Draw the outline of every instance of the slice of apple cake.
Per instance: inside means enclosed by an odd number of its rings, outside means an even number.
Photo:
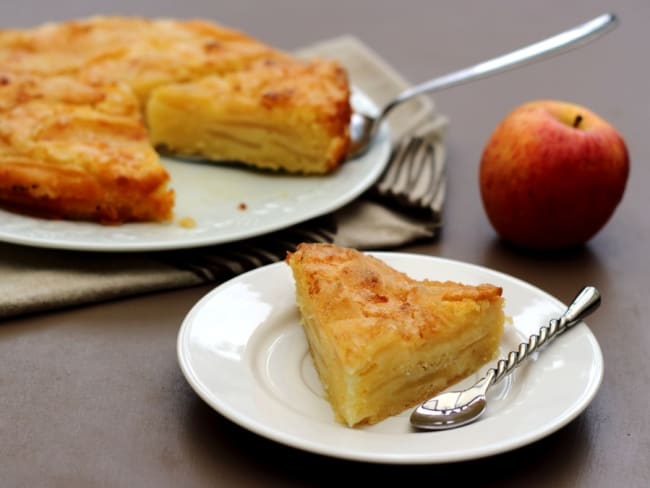
[[[447,281],[415,280],[389,266],[379,259],[356,250],[328,244],[302,244],[285,258],[292,271],[295,281],[297,303],[313,360],[336,419],[350,426],[373,424],[416,405],[474,372],[496,355],[503,331],[504,321],[504,301],[501,288],[490,284],[470,285]]]

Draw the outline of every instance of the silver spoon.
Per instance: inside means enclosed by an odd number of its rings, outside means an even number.
[[[411,425],[418,429],[427,430],[444,430],[468,424],[478,419],[485,411],[487,406],[486,395],[488,389],[506,376],[531,354],[574,325],[593,312],[600,305],[601,297],[597,289],[593,287],[584,287],[560,317],[550,321],[548,326],[542,327],[538,333],[530,336],[527,343],[521,343],[517,351],[510,352],[507,357],[498,361],[496,367],[489,369],[486,375],[471,387],[465,390],[444,392],[423,403],[412,412],[410,419]]]
[[[593,39],[618,24],[615,14],[608,13],[597,17],[581,25],[536,43],[467,68],[424,82],[406,90],[385,106],[378,116],[371,116],[358,112],[353,112],[350,123],[350,131],[351,143],[348,152],[348,158],[352,158],[362,155],[369,147],[382,120],[397,106],[418,95],[448,88],[504,71],[563,51]]]

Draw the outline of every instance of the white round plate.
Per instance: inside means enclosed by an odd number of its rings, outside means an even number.
[[[595,395],[602,381],[603,361],[600,346],[585,323],[578,324],[541,352],[535,353],[509,376],[490,390],[487,411],[478,422],[453,430],[436,432],[416,432],[409,425],[410,410],[372,426],[349,428],[335,421],[310,358],[295,302],[294,282],[289,267],[282,261],[244,274],[216,288],[199,301],[188,314],[179,331],[177,349],[180,366],[186,378],[198,395],[223,416],[255,433],[283,444],[322,455],[360,461],[399,464],[443,463],[478,458],[511,450],[535,441],[561,428],[584,410]],[[449,279],[469,284],[488,282],[503,287],[507,313],[514,320],[505,332],[500,348],[503,356],[563,312],[566,306],[542,290],[515,278],[480,266],[432,257],[395,253],[373,253],[379,258],[416,279]],[[490,365],[459,384],[468,386],[478,380]]]
[[[171,174],[171,184],[176,193],[175,218],[171,223],[130,223],[117,226],[105,226],[93,223],[42,219],[18,214],[0,209],[0,241],[39,247],[89,251],[150,251],[188,248],[230,242],[257,236],[284,228],[333,211],[350,202],[371,186],[383,172],[390,155],[390,139],[388,129],[384,123],[369,151],[360,157],[345,163],[333,174],[322,176],[302,176],[256,171],[242,167],[160,158]],[[361,91],[354,89],[352,99],[353,108],[375,114],[378,108]],[[194,226],[180,225],[184,218],[192,219]]]

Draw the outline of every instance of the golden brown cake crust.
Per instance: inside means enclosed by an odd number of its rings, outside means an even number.
[[[301,243],[294,253],[288,253],[286,260],[292,266],[303,266],[308,293],[324,314],[334,321],[340,318],[390,318],[392,322],[383,326],[390,327],[400,323],[398,333],[405,338],[426,341],[439,337],[446,325],[443,321],[427,320],[425,316],[429,311],[426,303],[422,303],[422,291],[428,299],[434,296],[443,301],[454,302],[485,300],[502,303],[502,288],[490,284],[468,285],[452,281],[414,280],[404,273],[391,268],[381,260],[351,248],[345,248],[331,244],[315,244]],[[361,333],[372,335],[379,335],[387,332],[379,327]],[[330,299],[336,296],[336,306]],[[321,302],[320,297],[328,299]]]
[[[4,119],[0,134],[0,203],[65,218],[97,220],[114,223],[132,220],[166,220],[171,217],[174,195],[165,188],[169,178],[153,149],[148,128],[157,121],[144,119],[149,98],[156,88],[180,86],[212,77],[230,78],[234,86],[248,91],[249,107],[259,119],[286,106],[302,108],[311,103],[314,125],[329,138],[327,146],[320,146],[317,152],[322,162],[305,172],[330,172],[345,159],[348,143],[349,89],[345,71],[336,63],[319,59],[307,63],[262,43],[239,31],[201,20],[150,19],[141,17],[98,16],[85,19],[46,24],[29,29],[0,29],[0,114]],[[270,165],[261,160],[259,167],[283,168],[280,157]],[[83,127],[75,135],[84,137],[77,144],[72,136],[76,127]],[[208,156],[224,156],[216,150]],[[166,146],[166,140],[155,141]]]
[[[135,87],[144,82],[158,79],[162,82],[185,81],[209,74],[220,74],[240,70],[257,59],[287,56],[282,53],[240,32],[212,23],[196,20],[152,19],[140,17],[96,16],[91,18],[44,24],[30,29],[0,30],[0,71],[47,76],[64,74],[79,75],[92,81],[120,80],[125,81]]]
[[[169,176],[148,141],[147,133],[142,121],[137,101],[127,86],[119,83],[89,84],[67,76],[59,76],[47,78],[9,74],[0,79],[0,201],[12,209],[52,218],[72,218],[111,223],[138,220],[165,220],[170,218],[173,204],[173,192],[167,188]]]

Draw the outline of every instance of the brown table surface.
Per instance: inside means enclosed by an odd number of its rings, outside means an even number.
[[[484,265],[530,282],[566,302],[584,284],[595,284],[603,294],[603,306],[587,321],[603,349],[605,364],[604,382],[590,406],[565,428],[529,446],[485,459],[442,465],[404,466],[366,464],[327,458],[286,447],[251,433],[218,415],[192,391],[178,367],[175,348],[178,329],[187,311],[211,287],[199,287],[8,320],[0,326],[0,486],[179,486],[336,485],[353,474],[370,487],[378,481],[412,486],[446,479],[498,486],[646,486],[650,476],[650,423],[646,420],[650,398],[648,261],[650,155],[648,82],[650,71],[648,60],[650,4],[645,0],[575,2],[465,1],[255,1],[219,2],[207,0],[106,2],[79,0],[56,2],[25,1],[0,3],[0,27],[20,26],[99,13],[118,13],[211,18],[247,31],[286,50],[345,33],[353,33],[370,45],[412,82],[457,69],[550,35],[612,9],[620,16],[621,26],[600,40],[560,57],[435,95],[435,102],[452,121],[448,135],[449,186],[444,232],[438,241],[400,249]],[[480,204],[476,168],[483,145],[497,121],[516,104],[540,97],[563,99],[585,104],[618,127],[627,140],[633,166],[625,197],[610,222],[587,246],[571,254],[543,257],[514,252],[496,239]]]

